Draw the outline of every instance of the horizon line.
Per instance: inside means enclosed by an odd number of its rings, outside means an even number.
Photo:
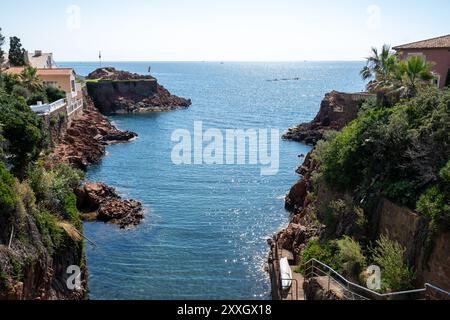
[[[357,60],[344,60],[311,60],[305,59],[307,60],[102,60],[101,63],[110,63],[125,62],[129,63],[136,62],[146,62],[169,63],[174,63],[172,62],[181,63],[194,63],[192,62],[205,63],[210,62],[217,63],[270,63],[293,63],[316,62],[365,62],[365,59]],[[100,60],[57,60],[56,63],[71,63],[75,62],[96,63],[100,63]]]

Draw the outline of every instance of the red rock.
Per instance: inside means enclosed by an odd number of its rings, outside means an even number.
[[[84,212],[92,212],[97,211],[97,219],[104,222],[117,224],[122,228],[138,225],[143,218],[144,217],[142,204],[140,202],[133,200],[123,200],[116,192],[114,188],[108,186],[103,183],[87,183],[76,190],[78,209]]]
[[[296,141],[314,145],[320,140],[321,140],[325,131],[330,130],[334,130],[338,131],[343,129],[348,124],[357,117],[359,110],[360,103],[366,98],[370,97],[370,95],[364,94],[350,94],[333,91],[325,95],[321,105],[319,112],[314,120],[310,123],[302,124],[288,130],[283,137],[284,139]]]

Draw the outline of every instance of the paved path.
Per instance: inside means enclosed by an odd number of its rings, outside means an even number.
[[[304,289],[303,291],[304,277],[300,274],[293,271],[298,267],[296,266],[291,266],[292,273],[293,277],[293,281],[294,280],[287,296],[284,300],[292,301],[293,300],[305,300]]]
[[[304,278],[301,274],[294,272],[297,267],[294,263],[294,258],[293,254],[289,251],[285,250],[281,250],[281,257],[279,258],[287,258],[290,264],[290,265],[292,272],[293,282],[292,280],[292,285],[287,296],[282,300],[289,300],[287,301],[298,300],[305,300],[304,289],[303,291]]]

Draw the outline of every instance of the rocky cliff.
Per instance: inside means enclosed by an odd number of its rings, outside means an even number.
[[[336,190],[331,190],[322,179],[315,180],[314,175],[319,169],[321,164],[317,161],[313,149],[306,157],[304,162],[296,171],[302,177],[289,191],[285,200],[286,209],[291,213],[290,221],[286,229],[282,230],[269,241],[271,249],[269,257],[269,268],[273,286],[273,298],[277,300],[280,296],[275,287],[281,282],[277,273],[279,252],[286,251],[291,252],[297,266],[300,262],[300,256],[311,239],[338,239],[347,233],[356,218],[349,215],[337,218],[332,225],[325,225],[322,218],[322,212],[327,204],[340,199],[344,199],[349,203],[353,202],[353,196]],[[426,281],[445,290],[450,290],[450,249],[449,234],[444,232],[438,235],[434,240],[434,244],[430,247],[426,245],[430,235],[429,219],[408,208],[400,206],[382,196],[365,215],[370,219],[361,236],[366,241],[373,241],[383,235],[397,242],[406,249],[405,257],[409,265],[413,267],[416,273],[416,288],[423,288]],[[348,99],[348,95],[333,92],[327,95],[315,120],[309,124],[301,125],[287,134],[286,138],[315,144],[322,136],[326,130],[339,130],[356,118],[359,106],[354,99]],[[314,299],[331,299],[323,294],[316,295],[317,283],[305,281],[305,295]],[[336,105],[340,105],[339,110],[348,110],[347,114],[334,112]],[[432,292],[431,296],[440,292]]]
[[[87,87],[89,95],[93,100],[95,105],[102,113],[107,115],[152,112],[163,112],[172,111],[181,108],[186,108],[191,105],[191,101],[171,94],[170,92],[158,83],[156,79],[150,76],[144,76],[124,71],[119,71],[113,68],[100,68],[88,75]]]
[[[321,104],[319,112],[313,121],[309,123],[301,124],[293,128],[290,128],[287,133],[283,136],[284,139],[302,142],[309,144],[314,144],[322,138],[325,131],[330,130],[341,130],[348,124],[358,116],[359,108],[363,101],[376,97],[373,95],[361,93],[353,94],[349,94],[335,91],[329,92],[331,93],[326,94]]]
[[[106,146],[113,143],[127,142],[137,137],[136,133],[126,131],[126,132],[121,131],[112,125],[110,121],[99,112],[94,106],[90,98],[86,96],[86,107],[83,111],[82,115],[75,119],[67,130],[63,132],[55,146],[52,153],[45,159],[48,166],[53,166],[59,163],[66,163],[83,170],[86,170],[88,166],[99,162],[106,152]]]
[[[106,153],[106,146],[110,144],[127,142],[136,138],[137,134],[133,132],[119,130],[104,116],[96,109],[91,99],[85,95],[86,105],[81,116],[74,120],[69,128],[62,136],[54,148],[53,152],[47,158],[45,162],[48,167],[54,166],[60,163],[66,163],[84,171],[91,165],[98,163]],[[133,200],[126,200],[122,199],[115,193],[114,189],[101,183],[95,183],[93,184],[88,182],[75,192],[78,198],[77,208],[83,213],[83,218],[90,220],[96,219],[100,221],[117,224],[122,228],[136,226],[143,218],[143,208],[140,202]]]

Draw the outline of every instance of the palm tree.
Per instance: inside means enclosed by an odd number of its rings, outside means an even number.
[[[397,77],[406,88],[409,96],[414,96],[417,92],[418,86],[425,84],[429,84],[431,80],[435,78],[432,72],[433,65],[425,60],[422,56],[412,56],[405,60],[400,62],[398,66]]]
[[[392,86],[392,73],[395,71],[397,63],[397,58],[396,54],[392,51],[390,46],[385,44],[379,53],[377,48],[373,47],[371,56],[366,58],[367,62],[366,66],[361,70],[360,74],[364,80],[373,79],[367,86],[368,91],[376,91],[379,89]]]
[[[32,92],[38,91],[43,89],[42,85],[41,80],[37,74],[37,69],[29,66],[26,66],[20,75],[20,79],[24,87]]]

